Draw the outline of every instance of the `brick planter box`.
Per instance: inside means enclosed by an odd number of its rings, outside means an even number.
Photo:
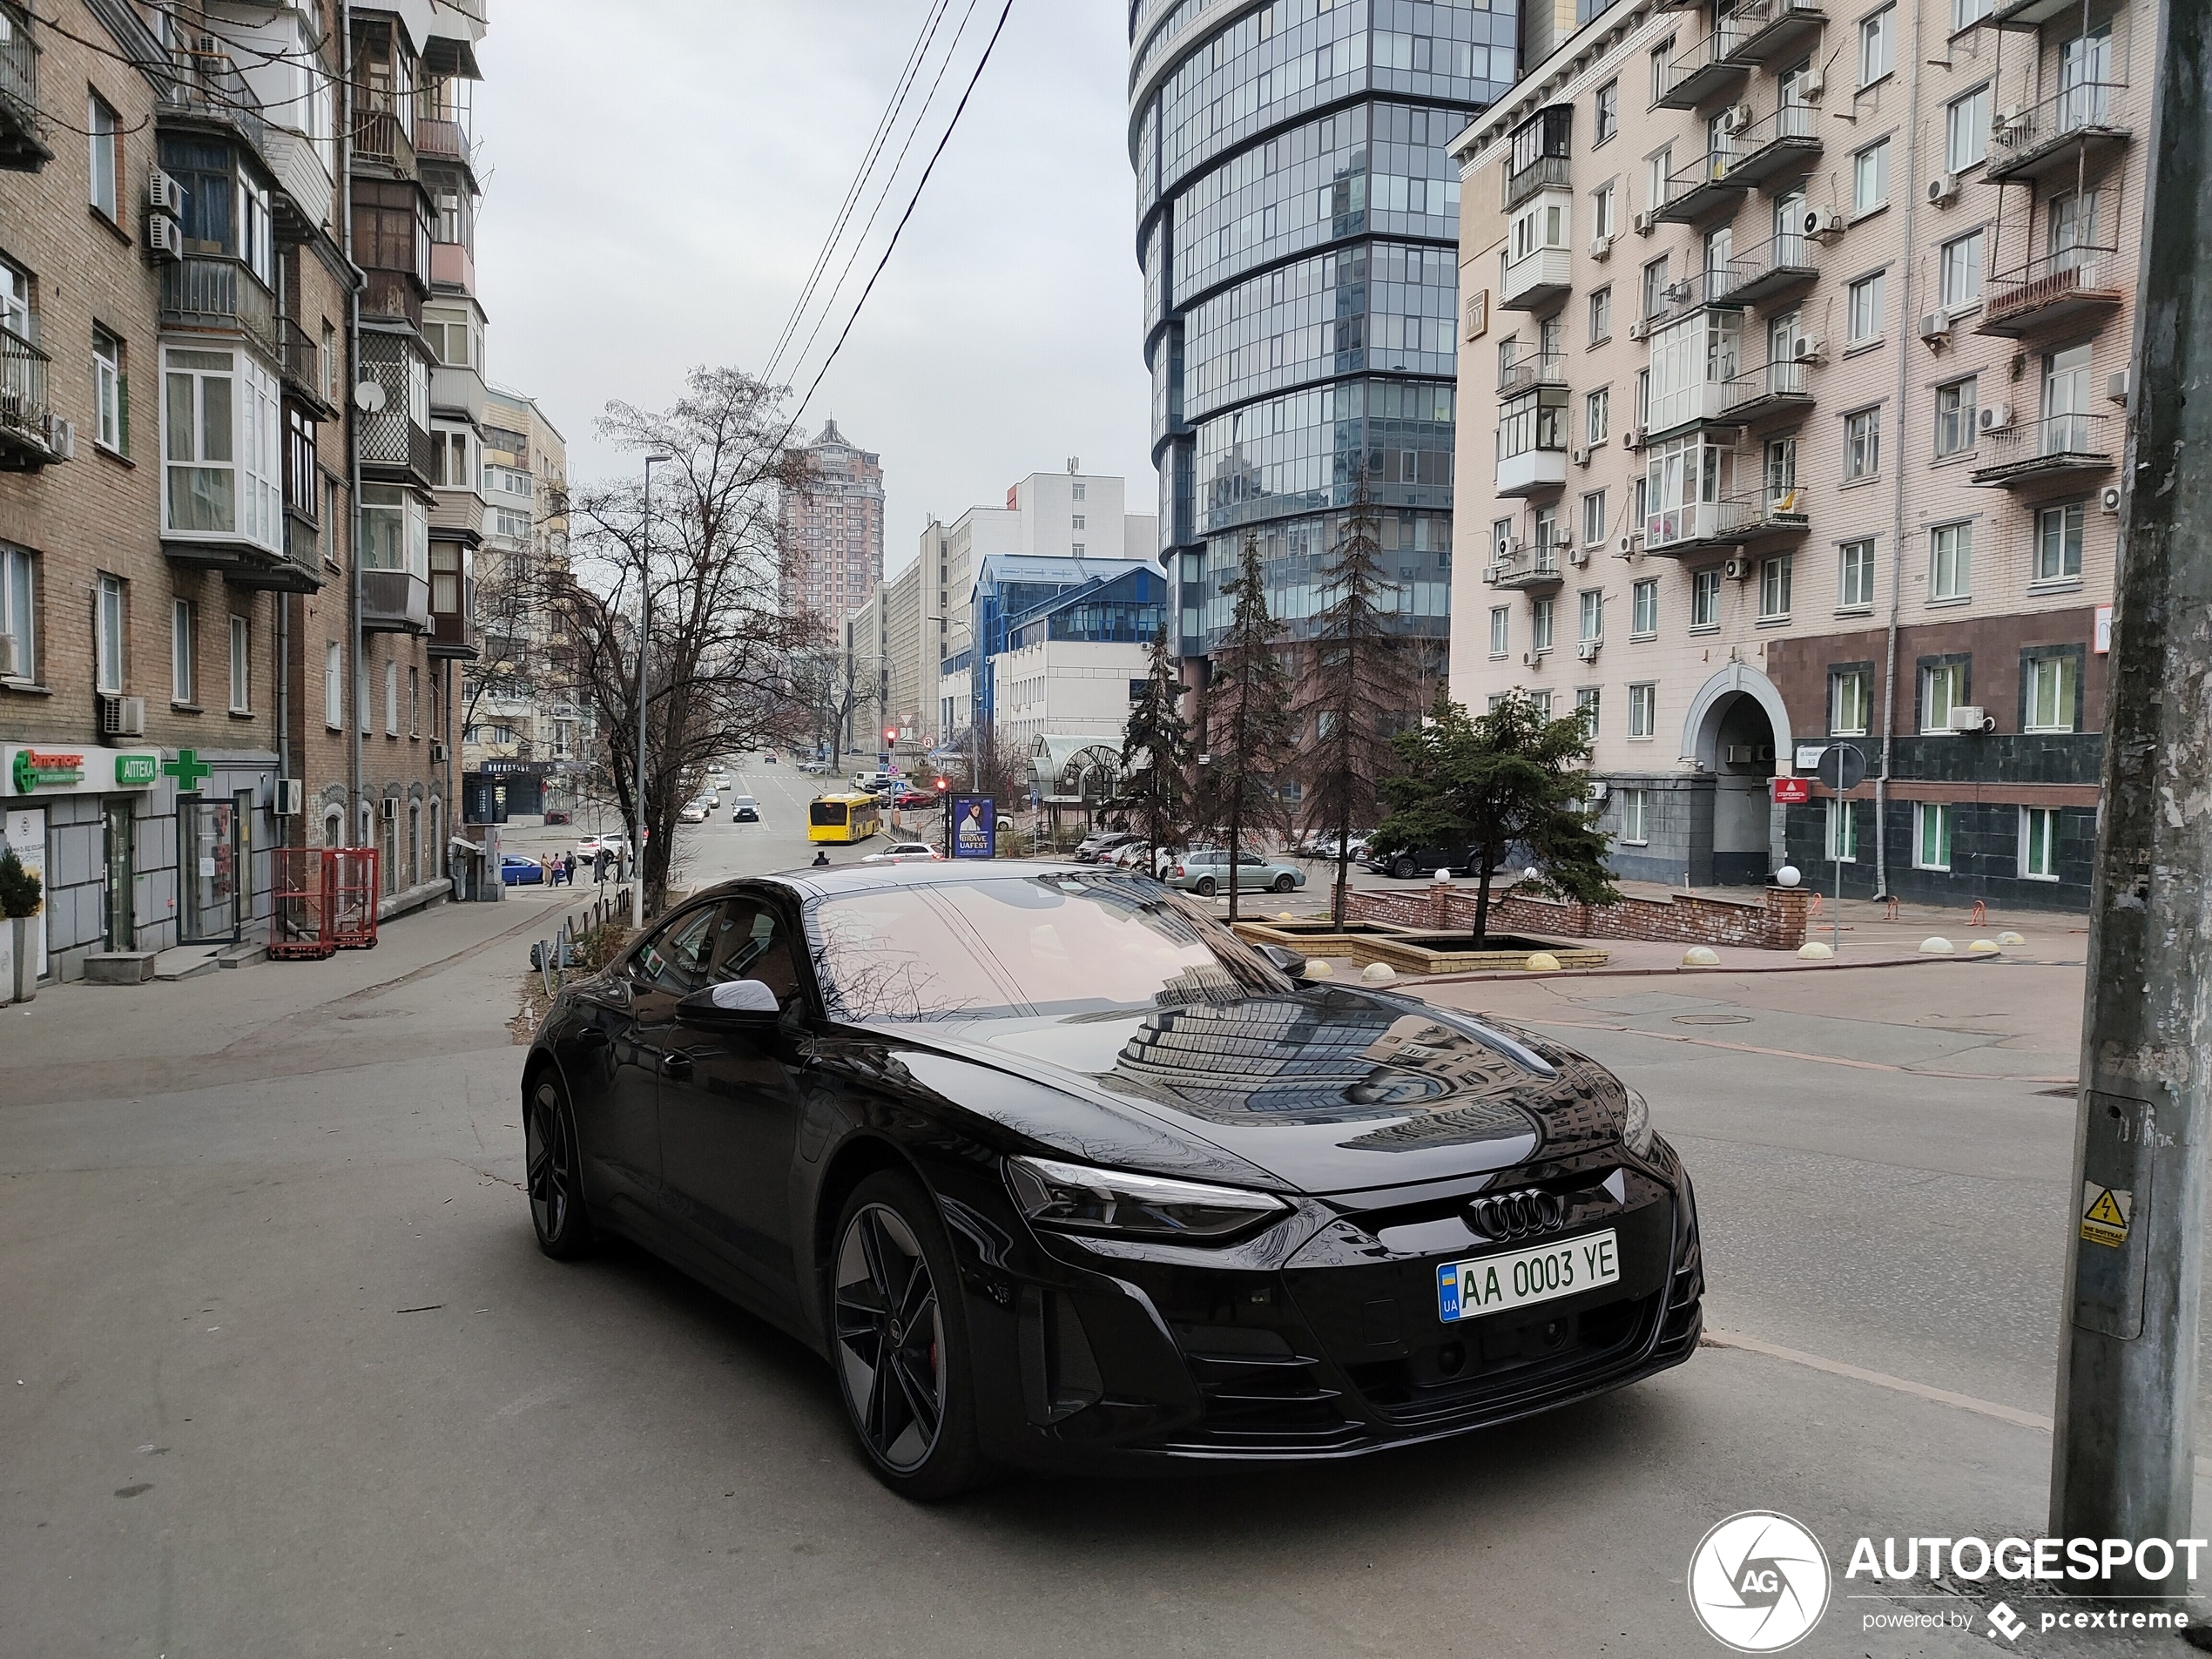
[[[1238,921],[1233,927],[1238,935],[1251,943],[1281,945],[1311,955],[1353,957],[1364,963],[1376,958],[1360,954],[1374,940],[1404,934],[1409,930],[1389,921],[1349,921],[1340,928],[1330,919],[1299,921]]]
[[[1679,894],[1663,900],[1631,898],[1604,907],[1521,897],[1509,893],[1493,897],[1489,918],[1492,928],[1525,934],[1594,937],[1793,951],[1807,939],[1808,890],[1768,887],[1760,900],[1721,900]],[[1472,933],[1475,907],[1474,892],[1456,887],[1433,886],[1417,892],[1358,891],[1348,895],[1348,914],[1363,921],[1386,922],[1413,931]]]
[[[1522,970],[1528,956],[1539,951],[1552,954],[1561,968],[1590,968],[1605,967],[1610,954],[1600,948],[1570,947],[1541,938],[1494,934],[1477,949],[1465,934],[1410,933],[1377,937],[1361,948],[1368,960],[1382,961],[1402,973],[1447,974]]]

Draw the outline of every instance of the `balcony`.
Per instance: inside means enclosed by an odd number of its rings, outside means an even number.
[[[1709,297],[1712,303],[1759,303],[1778,297],[1816,279],[1818,273],[1811,260],[1817,246],[1811,238],[1793,233],[1777,237],[1715,267],[1706,274]]]
[[[1994,27],[2028,30],[2036,30],[2053,18],[2074,14],[2080,10],[2079,0],[2000,0],[1985,20]]]
[[[2077,246],[2066,249],[1990,280],[1983,317],[1975,332],[1982,334],[2018,337],[2094,316],[2099,318],[2119,307],[2125,296],[2121,282],[2129,275],[2114,248]]]
[[[1739,81],[1747,72],[1747,66],[1732,60],[1730,55],[1739,37],[1734,17],[1723,16],[1713,30],[1695,43],[1688,51],[1669,63],[1663,73],[1658,105],[1669,109],[1689,110],[1708,102]]]
[[[1981,435],[2011,455],[1994,464],[1975,469],[1969,475],[1972,483],[2011,489],[2039,487],[2052,482],[2074,482],[2092,475],[2109,471],[2114,464],[2114,452],[2123,437],[2112,415],[2063,412]]]
[[[1735,149],[1730,145],[1716,148],[1697,158],[1687,168],[1668,176],[1666,198],[1656,211],[1660,220],[1688,224],[1725,208],[1732,211],[1749,187],[1749,181],[1737,178],[1734,172]]]
[[[1729,55],[1731,62],[1748,66],[1763,66],[1783,61],[1810,48],[1827,20],[1825,12],[1810,0],[1752,0],[1729,15],[1737,36]]]
[[[290,317],[278,317],[277,323],[280,348],[281,370],[288,392],[308,407],[320,421],[335,421],[341,413],[334,400],[328,379],[331,367],[327,361],[320,341]]]
[[[1546,592],[1559,589],[1564,579],[1561,565],[1569,543],[1561,540],[1548,543],[1514,543],[1502,550],[1484,572],[1485,582],[1493,589],[1504,591]]]
[[[1572,189],[1571,160],[1564,154],[1541,155],[1527,165],[1506,173],[1504,206],[1508,212],[1546,187]]]
[[[37,118],[37,50],[30,38],[27,14],[13,3],[0,3],[0,170],[36,172],[52,157],[52,152],[39,136]]]
[[[161,327],[165,330],[179,329],[216,332],[245,336],[273,360],[281,356],[274,294],[241,260],[226,256],[193,255],[162,266],[160,280]]]
[[[1506,262],[1498,300],[1501,308],[1523,311],[1548,309],[1567,295],[1571,287],[1570,254],[1565,247],[1541,247],[1520,259]]]
[[[1803,410],[1812,404],[1807,365],[1796,361],[1778,361],[1750,371],[1723,383],[1719,412],[1723,418],[1746,422]]]
[[[415,120],[414,138],[417,158],[469,164],[472,158],[472,149],[466,129],[460,121],[421,116]]]
[[[1992,180],[2030,180],[2078,165],[2093,169],[2132,141],[2132,131],[2112,121],[2114,95],[2126,92],[2125,84],[2101,83],[2080,84],[2027,109],[2009,113],[1993,125],[1985,172]]]
[[[64,451],[73,443],[73,430],[47,407],[49,358],[41,349],[11,330],[0,329],[0,472],[34,472],[66,457]]]
[[[471,547],[480,544],[483,537],[484,503],[481,496],[468,489],[437,489],[428,523],[431,539],[463,542]]]
[[[1524,496],[1564,487],[1568,458],[1564,448],[1536,448],[1511,455],[1501,455],[1496,463],[1494,493],[1501,496]]]
[[[315,521],[295,509],[287,509],[285,527],[286,557],[291,563],[309,570],[319,570],[321,553],[320,529]]]
[[[1498,395],[1502,398],[1527,392],[1541,386],[1563,386],[1567,383],[1564,370],[1564,354],[1561,353],[1533,353],[1501,366],[1497,388]]]
[[[415,423],[403,408],[395,408],[388,402],[386,408],[377,412],[358,411],[355,421],[361,462],[366,475],[377,481],[410,482],[428,489],[435,480],[436,462],[435,440],[431,432]]]
[[[166,123],[173,125],[178,118],[227,130],[266,158],[268,128],[262,114],[260,100],[226,53],[179,51],[173,57],[173,73],[156,83],[160,88],[160,112]]]
[[[1676,557],[1777,536],[1803,533],[1810,526],[1802,491],[1795,488],[1777,496],[1764,490],[1710,501],[1694,501],[1648,516],[1642,542],[1644,552]]]
[[[431,631],[428,577],[399,570],[366,569],[360,571],[361,628],[370,632],[399,632],[420,635]]]
[[[354,146],[354,164],[395,178],[413,180],[419,177],[419,161],[415,144],[400,118],[390,110],[368,112],[359,126]]]
[[[1732,141],[1733,154],[1727,171],[1732,182],[1757,185],[1778,176],[1809,167],[1821,156],[1823,145],[1817,133],[1816,109],[1804,103],[1787,103],[1735,133]]]
[[[432,578],[431,630],[427,649],[430,657],[475,661],[479,654],[477,634],[472,624],[475,583],[473,576],[462,570],[434,571]]]
[[[472,249],[462,243],[434,243],[431,247],[431,280],[434,285],[458,288],[471,294],[476,291]]]
[[[1667,285],[1653,298],[1651,308],[1631,329],[1631,338],[1646,337],[1668,325],[1702,309],[1722,309],[1740,315],[1743,301],[1741,293],[1730,287],[1731,273],[1729,267],[1718,266],[1712,270],[1697,272]]]

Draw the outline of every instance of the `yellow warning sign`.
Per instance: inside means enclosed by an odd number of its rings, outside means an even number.
[[[2084,1184],[2084,1212],[2080,1228],[2080,1237],[2086,1241],[2115,1249],[2125,1244],[2132,1211],[2132,1191],[2111,1189],[2093,1182]]]

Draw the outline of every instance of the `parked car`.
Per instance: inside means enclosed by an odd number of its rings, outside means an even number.
[[[501,879],[502,885],[543,885],[546,878],[545,867],[538,860],[515,854],[506,854],[502,857]]]
[[[847,1413],[855,1461],[912,1500],[946,1499],[1003,1467],[1130,1474],[1345,1457],[1514,1424],[1521,1440],[1585,1428],[1531,1419],[1696,1358],[1704,1285],[1691,1181],[1638,1093],[1608,1069],[1556,1043],[1359,984],[1307,985],[1296,952],[1256,949],[1126,879],[1070,862],[809,870],[714,886],[678,904],[616,961],[557,990],[518,1078],[527,1211],[543,1254],[564,1264],[615,1236],[664,1256],[759,1318],[729,1325],[727,1344],[780,1365],[793,1340],[823,1361],[818,1385]],[[590,1279],[591,1295],[637,1293],[622,1318],[638,1331],[697,1329],[691,1303],[627,1269]]]
[[[1312,838],[1299,847],[1298,852],[1302,857],[1333,861],[1339,855],[1339,841],[1335,834]],[[1355,862],[1362,859],[1368,846],[1368,837],[1356,833],[1350,839],[1350,856]]]
[[[757,801],[754,797],[741,795],[734,798],[732,819],[732,823],[756,823],[760,822]]]
[[[1164,879],[1169,886],[1208,898],[1231,886],[1231,870],[1226,851],[1213,850],[1186,853],[1177,857]],[[1306,885],[1305,873],[1294,864],[1248,853],[1239,855],[1234,872],[1236,887],[1241,891],[1267,890],[1285,894]]]
[[[860,863],[890,863],[924,862],[941,860],[942,855],[937,848],[927,843],[908,840],[891,843],[881,851],[864,855]]]
[[[576,851],[579,861],[593,861],[603,846],[611,857],[618,860],[628,856],[627,839],[620,834],[607,834],[585,838],[578,842]]]
[[[1099,862],[1118,848],[1142,839],[1136,834],[1126,832],[1099,832],[1088,836],[1077,845],[1073,855],[1080,862]]]
[[[1438,868],[1473,874],[1476,853],[1472,847],[1444,848],[1430,847],[1402,850],[1386,853],[1370,851],[1360,858],[1361,867],[1401,880],[1432,875]]]
[[[901,808],[913,807],[927,807],[936,806],[939,798],[934,792],[909,786],[896,792],[895,805]]]

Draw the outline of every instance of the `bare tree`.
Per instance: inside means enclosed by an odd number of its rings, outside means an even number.
[[[695,368],[687,374],[685,395],[664,412],[611,401],[597,423],[600,436],[620,449],[671,456],[657,478],[649,526],[639,479],[601,483],[573,493],[570,504],[574,579],[564,604],[577,642],[583,694],[595,711],[619,811],[640,844],[649,908],[664,904],[677,816],[709,760],[795,738],[808,721],[790,676],[794,652],[822,644],[818,624],[787,614],[782,599],[786,558],[778,516],[779,492],[807,487],[808,461],[789,444],[781,391],[735,368]],[[641,590],[649,602],[644,799],[637,799],[638,707],[637,609]]]
[[[826,752],[833,772],[840,766],[848,745],[852,720],[862,708],[882,701],[881,674],[875,661],[834,645],[801,651],[792,662],[792,682],[794,695],[806,711],[809,729],[818,745]]]

